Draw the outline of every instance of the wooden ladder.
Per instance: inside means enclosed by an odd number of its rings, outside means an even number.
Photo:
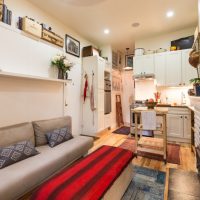
[[[121,96],[122,95],[116,95],[116,119],[118,127],[120,127],[124,125],[123,116],[122,111]]]

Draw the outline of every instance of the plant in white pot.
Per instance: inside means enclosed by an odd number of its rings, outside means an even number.
[[[58,69],[58,79],[68,79],[68,71],[70,71],[73,66],[73,63],[68,60],[65,55],[61,54],[58,54],[52,58],[51,63],[52,66],[56,66]]]
[[[192,50],[190,54],[189,61],[190,64],[195,68],[196,68],[197,72],[197,78],[191,79],[190,82],[193,83],[194,88],[196,96],[200,96],[200,80],[199,65],[199,52],[198,52],[194,50]]]

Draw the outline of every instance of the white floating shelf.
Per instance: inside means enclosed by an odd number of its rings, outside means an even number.
[[[71,79],[64,80],[60,79],[50,78],[37,76],[22,74],[8,72],[0,71],[0,77],[15,78],[25,79],[36,80],[44,81],[57,82],[64,83],[68,83],[72,81]]]

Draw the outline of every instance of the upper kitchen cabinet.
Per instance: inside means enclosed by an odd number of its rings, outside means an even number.
[[[155,76],[157,83],[158,86],[165,86],[166,82],[165,84],[165,71],[166,55],[165,57],[166,53],[157,53],[159,54],[155,54]]]
[[[181,86],[182,84],[182,77],[181,73],[182,63],[182,56],[181,51],[174,51],[172,52],[167,52],[166,55],[166,73],[166,77],[165,82],[166,80],[166,86]]]
[[[182,84],[184,85],[188,85],[190,84],[190,80],[197,77],[197,73],[195,68],[190,65],[188,59],[189,59],[189,55],[191,51],[191,49],[185,49],[187,50],[182,50]]]
[[[136,56],[134,59],[134,75],[139,75],[150,74],[154,74],[154,55],[146,55],[142,56]]]

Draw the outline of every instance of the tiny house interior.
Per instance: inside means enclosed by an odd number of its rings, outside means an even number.
[[[152,199],[167,200],[200,199],[200,54],[200,0],[139,0],[94,0],[17,0],[0,0],[0,188],[0,200],[30,199],[35,200],[61,199],[88,200],[100,199],[111,200],[148,200]]]

